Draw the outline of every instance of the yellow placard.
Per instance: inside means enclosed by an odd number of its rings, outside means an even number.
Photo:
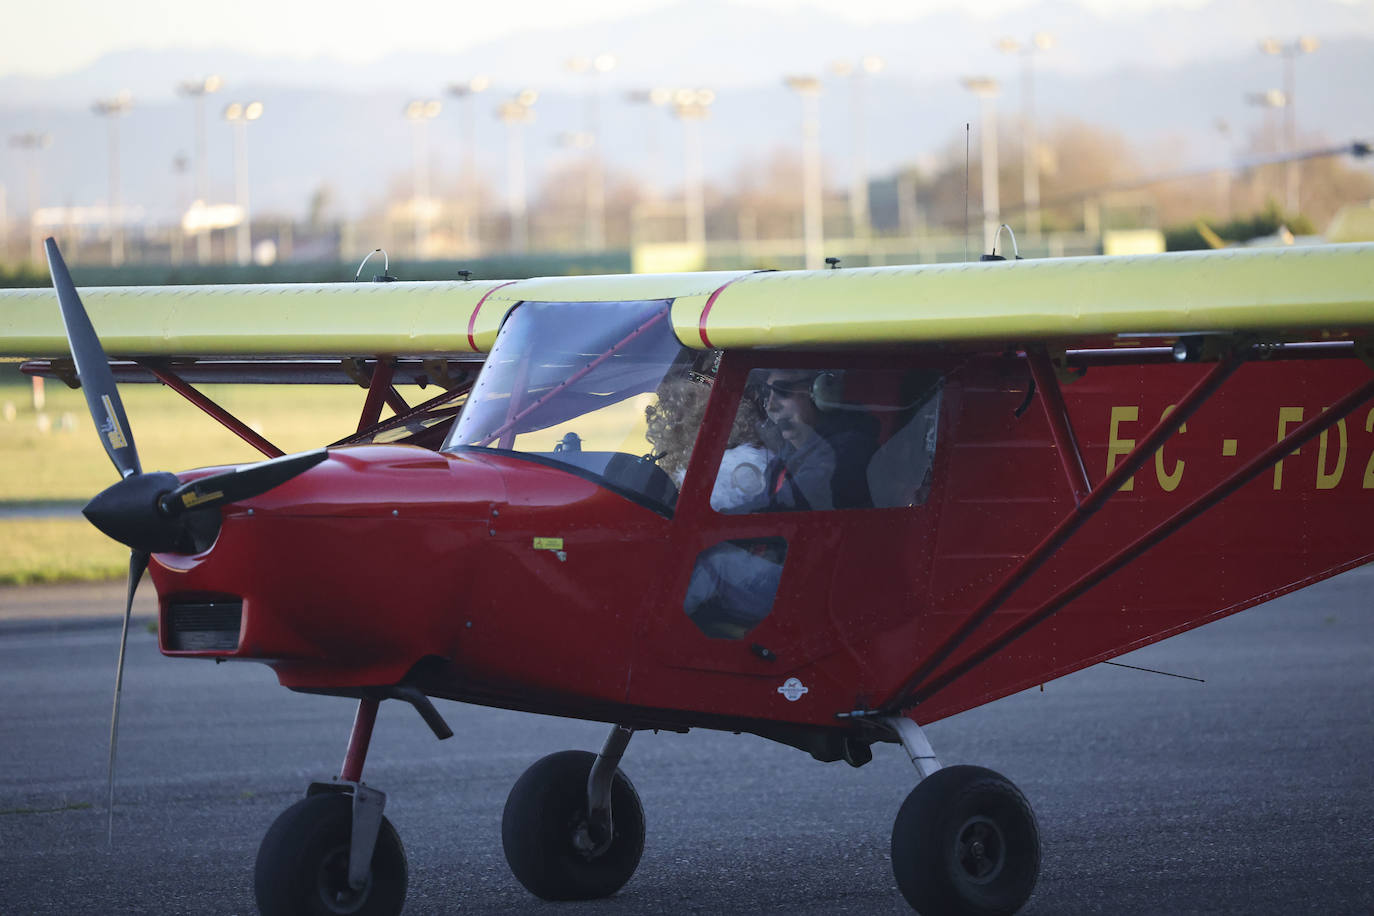
[[[223,495],[223,491],[215,491],[204,494],[199,494],[193,490],[183,494],[181,498],[183,503],[186,508],[191,508],[209,501],[221,498]]]
[[[564,542],[562,538],[552,537],[533,537],[533,547],[537,550],[564,550]]]

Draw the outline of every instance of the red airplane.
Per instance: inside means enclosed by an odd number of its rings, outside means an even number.
[[[516,879],[545,900],[613,895],[633,875],[644,844],[644,810],[619,764],[635,731],[707,728],[747,732],[799,748],[820,761],[865,765],[875,744],[900,744],[919,775],[892,828],[892,866],[902,895],[921,913],[1013,913],[1032,895],[1042,858],[1037,823],[1024,795],[1004,777],[978,766],[942,766],[921,727],[1265,601],[1374,559],[1374,535],[1363,514],[1374,506],[1374,245],[840,270],[307,286],[85,290],[100,339],[52,240],[47,249],[66,331],[64,340],[41,293],[6,293],[0,355],[34,357],[23,368],[80,383],[120,479],[84,510],[99,528],[132,548],[129,600],[146,566],[159,596],[159,645],[166,656],[265,662],[288,689],[353,698],[359,706],[340,775],[313,784],[269,829],[256,859],[255,894],[262,913],[399,913],[406,895],[407,865],[382,792],[361,780],[379,702],[395,698],[413,706],[440,739],[451,735],[431,697],[606,722],[612,727],[602,752],[563,751],[536,762],[513,786],[502,821],[503,848]],[[368,389],[358,433],[317,451],[286,456],[191,385],[224,381],[355,381]],[[114,379],[167,383],[265,452],[260,464],[167,474],[142,471]],[[440,395],[411,407],[394,386],[403,381],[438,385]]]

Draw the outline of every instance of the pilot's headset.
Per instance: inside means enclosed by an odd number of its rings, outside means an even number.
[[[847,408],[844,400],[845,384],[845,370],[824,370],[817,374],[811,385],[811,399],[817,410],[824,413]]]

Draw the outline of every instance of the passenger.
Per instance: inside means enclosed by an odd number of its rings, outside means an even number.
[[[775,458],[769,465],[767,479],[770,489],[764,506],[752,511],[849,509],[873,506],[867,480],[867,466],[877,446],[876,422],[869,414],[843,410],[835,390],[832,400],[817,401],[817,391],[827,385],[838,387],[837,373],[790,369],[769,371],[765,378],[766,393],[763,407],[768,419],[763,431],[765,442],[779,439]]]
[[[646,407],[647,438],[653,448],[653,457],[680,489],[711,390],[709,381],[693,375],[669,377],[657,390],[657,402]],[[729,512],[746,503],[759,501],[765,493],[765,473],[769,460],[769,453],[763,448],[759,430],[764,418],[756,402],[743,403],[734,420],[710,500],[715,511]]]

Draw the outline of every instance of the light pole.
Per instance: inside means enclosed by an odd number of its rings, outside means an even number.
[[[234,164],[236,203],[240,210],[240,221],[236,229],[236,260],[239,265],[248,265],[251,260],[251,224],[249,186],[246,159],[246,132],[248,123],[262,117],[263,103],[256,101],[246,103],[234,102],[226,106],[222,115],[231,125],[234,131]]]
[[[1275,152],[1281,152],[1283,143],[1277,123],[1276,110],[1287,106],[1287,98],[1282,90],[1272,88],[1264,91],[1246,93],[1245,99],[1248,104],[1265,109],[1264,121],[1265,119],[1264,131],[1271,137]]]
[[[1019,54],[1022,62],[1021,85],[1022,100],[1021,133],[1023,160],[1023,192],[1027,238],[1038,239],[1040,232],[1039,193],[1039,154],[1034,111],[1033,73],[1034,56],[1037,52],[1047,50],[1054,45],[1053,36],[1045,32],[1035,32],[1025,44],[1011,37],[1001,39],[996,46],[1003,52]]]
[[[1233,174],[1230,165],[1217,171],[1217,182],[1220,205],[1219,209],[1225,212],[1228,221],[1234,217],[1233,195]],[[1229,163],[1231,157],[1231,150],[1230,146],[1231,134],[1230,124],[1223,118],[1217,117],[1213,125],[1225,148],[1225,156]]]
[[[1277,111],[1287,106],[1287,99],[1283,91],[1276,89],[1269,89],[1264,91],[1247,93],[1245,97],[1247,103],[1265,109],[1263,133],[1272,139],[1274,152],[1279,152],[1283,144],[1280,134]],[[1277,175],[1278,165],[1268,169],[1271,180]]]
[[[660,184],[664,178],[663,158],[658,136],[658,109],[673,102],[674,91],[667,88],[657,87],[649,90],[631,90],[624,95],[626,101],[632,104],[645,105],[648,111],[648,117],[644,134],[647,153],[649,175],[646,184],[646,196],[653,201],[659,197]]]
[[[1320,45],[1319,39],[1306,35],[1286,44],[1272,38],[1263,40],[1259,46],[1263,53],[1282,57],[1284,64],[1283,94],[1286,106],[1284,130],[1284,152],[1291,156],[1296,152],[1295,63],[1297,56],[1314,52]],[[1286,209],[1290,215],[1297,215],[1300,205],[1299,164],[1295,159],[1286,165]]]
[[[430,215],[430,197],[429,190],[430,168],[428,138],[428,122],[439,115],[442,105],[437,99],[414,99],[404,107],[404,116],[412,125],[413,133],[414,171],[412,208],[413,212],[415,257],[419,259],[425,257],[429,231]]]
[[[222,89],[223,81],[218,75],[211,75],[199,79],[182,81],[178,88],[181,93],[193,100],[195,111],[195,197],[202,205],[206,204],[208,195],[206,140],[206,129],[204,107],[205,97]],[[197,262],[203,264],[208,260],[210,251],[209,228],[200,228],[197,232]]]
[[[45,132],[27,132],[9,136],[9,146],[21,151],[25,159],[25,177],[29,227],[30,249],[30,258],[34,264],[43,264],[43,253],[36,220],[39,191],[38,154],[52,145],[51,136]]]
[[[186,185],[186,176],[190,167],[190,161],[184,152],[177,152],[173,158],[171,168],[173,176],[176,211],[184,216],[189,207],[189,195]],[[172,263],[179,266],[185,258],[186,233],[183,220],[178,222],[173,239],[169,241]]]
[[[607,52],[591,58],[575,58],[567,61],[567,68],[574,73],[589,75],[590,79],[585,94],[585,131],[591,138],[591,161],[586,173],[586,247],[593,251],[602,251],[605,246],[605,212],[604,167],[600,152],[599,95],[599,82],[596,77],[613,69],[616,64],[616,58]]]
[[[508,154],[507,174],[508,188],[508,204],[510,215],[510,246],[513,251],[524,254],[528,249],[528,219],[525,186],[525,165],[524,158],[523,125],[534,122],[535,116],[532,106],[537,101],[538,93],[531,89],[525,89],[498,107],[496,116],[507,126]]]
[[[473,254],[479,246],[477,236],[475,216],[476,204],[476,147],[474,113],[475,96],[490,87],[489,77],[483,75],[471,78],[465,82],[451,84],[448,88],[448,93],[460,101],[460,134],[462,146],[462,174],[461,181],[462,195],[461,236],[463,247]]]
[[[823,265],[823,207],[819,139],[819,105],[820,81],[815,76],[786,76],[784,83],[799,95],[803,108],[803,227],[805,262],[806,269],[820,269]]]
[[[715,99],[715,91],[708,89],[679,89],[672,92],[673,112],[683,125],[684,139],[684,197],[685,235],[688,243],[704,253],[706,238],[704,188],[704,171],[701,132],[701,122],[709,116],[709,107]]]
[[[26,132],[9,136],[9,146],[21,151],[26,160],[26,184],[30,245],[30,257],[35,265],[42,263],[43,254],[35,217],[38,206],[38,187],[37,154],[51,146],[51,136],[45,132]],[[44,403],[44,379],[36,375],[32,377],[31,392],[32,402],[35,410],[41,410]]]
[[[119,169],[119,134],[118,125],[121,116],[131,108],[132,98],[129,90],[122,90],[115,96],[108,99],[97,100],[92,107],[94,114],[108,118],[109,200],[107,210],[107,225],[110,236],[110,261],[112,266],[119,266],[123,260],[123,227]]]
[[[988,77],[966,77],[961,81],[964,87],[975,94],[980,99],[981,117],[981,146],[984,252],[992,252],[1000,218],[998,178],[998,152],[995,102],[1000,87],[996,80]]]
[[[831,65],[832,72],[841,77],[849,77],[851,81],[851,113],[852,125],[851,184],[849,199],[852,232],[855,238],[866,239],[871,233],[868,181],[866,158],[866,121],[864,103],[864,79],[881,71],[885,63],[882,58],[868,54],[859,60],[857,66],[848,61],[836,61]]]

